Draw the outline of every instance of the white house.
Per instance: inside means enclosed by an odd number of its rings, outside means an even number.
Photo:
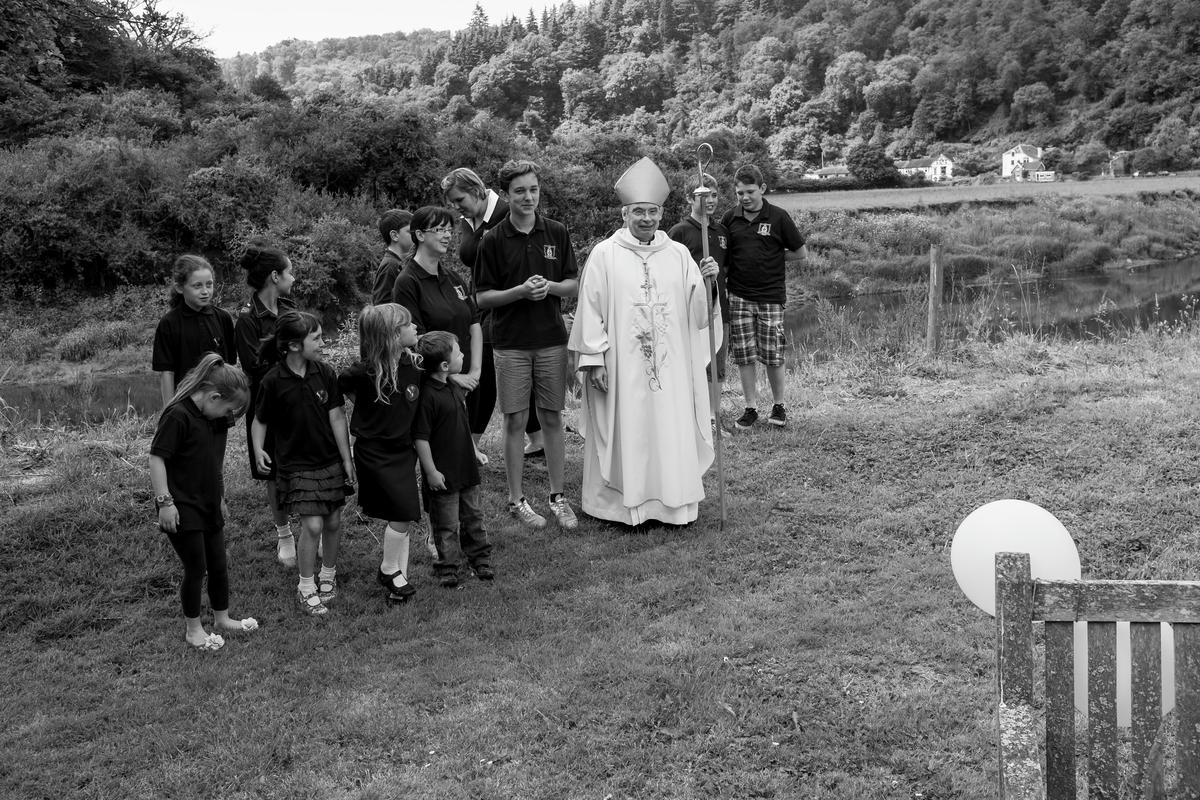
[[[898,162],[895,165],[899,173],[903,175],[914,175],[919,173],[923,174],[928,181],[937,182],[948,180],[953,177],[953,161],[942,153],[934,157],[929,157]]]
[[[845,165],[836,164],[820,168],[813,173],[819,180],[826,180],[832,178],[846,178],[850,176],[849,168]]]
[[[1043,155],[1043,148],[1021,144],[1003,153],[1001,157],[1002,164],[1001,171],[1001,177],[1022,180],[1022,171],[1030,173],[1034,171],[1034,164],[1027,165],[1027,162],[1035,162],[1040,165],[1040,160]],[[1038,171],[1045,168],[1041,166],[1037,166]]]

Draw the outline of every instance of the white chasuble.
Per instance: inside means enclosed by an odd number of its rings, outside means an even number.
[[[585,263],[569,348],[578,353],[578,368],[601,365],[607,369],[609,385],[607,393],[594,388],[584,379],[580,425],[585,441],[581,508],[591,516],[634,525],[653,519],[678,525],[696,520],[699,501],[705,497],[702,476],[714,460],[709,398],[705,369],[709,359],[707,290],[699,269],[687,249],[658,231],[650,244],[639,243],[624,227],[596,246]],[[721,326],[718,312],[714,328],[719,346]]]

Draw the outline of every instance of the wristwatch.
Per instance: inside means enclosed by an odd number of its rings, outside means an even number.
[[[164,495],[156,496],[154,500],[156,510],[160,510],[165,507],[174,505],[174,499],[169,493]]]

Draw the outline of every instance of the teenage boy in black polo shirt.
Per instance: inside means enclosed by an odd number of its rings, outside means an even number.
[[[724,381],[727,349],[729,337],[729,307],[726,280],[726,267],[728,240],[728,231],[721,222],[713,218],[718,202],[718,186],[715,178],[705,172],[703,186],[698,175],[691,175],[685,184],[686,194],[691,204],[691,214],[668,231],[669,238],[686,246],[698,265],[703,259],[702,223],[707,217],[708,245],[708,255],[716,261],[719,271],[716,281],[724,335],[716,357],[718,380]]]
[[[785,261],[799,259],[804,240],[789,214],[767,202],[763,196],[766,187],[760,170],[753,164],[740,167],[735,174],[735,189],[740,206],[727,212],[721,221],[729,232],[729,250],[727,258],[727,287],[729,296],[730,352],[732,360],[738,367],[745,400],[745,412],[736,422],[737,428],[748,429],[758,420],[757,404],[756,361],[764,365],[773,398],[773,406],[767,422],[781,427],[787,424],[784,403],[784,332],[783,309],[786,298],[786,280]]]
[[[508,512],[528,526],[542,529],[547,521],[530,506],[523,493],[524,432],[532,393],[542,428],[549,479],[549,507],[563,529],[575,528],[577,519],[563,493],[565,455],[561,414],[565,399],[568,334],[561,314],[560,299],[578,294],[578,266],[566,226],[536,213],[540,200],[539,167],[531,161],[509,161],[499,170],[499,182],[509,204],[509,217],[485,234],[479,248],[477,271],[477,303],[481,309],[492,309],[492,336],[499,405],[505,420],[505,462],[509,494]]]

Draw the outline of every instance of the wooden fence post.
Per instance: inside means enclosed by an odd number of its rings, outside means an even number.
[[[940,321],[943,284],[942,245],[933,243],[930,248],[930,273],[927,328],[927,352],[931,355],[937,354],[940,344]]]

